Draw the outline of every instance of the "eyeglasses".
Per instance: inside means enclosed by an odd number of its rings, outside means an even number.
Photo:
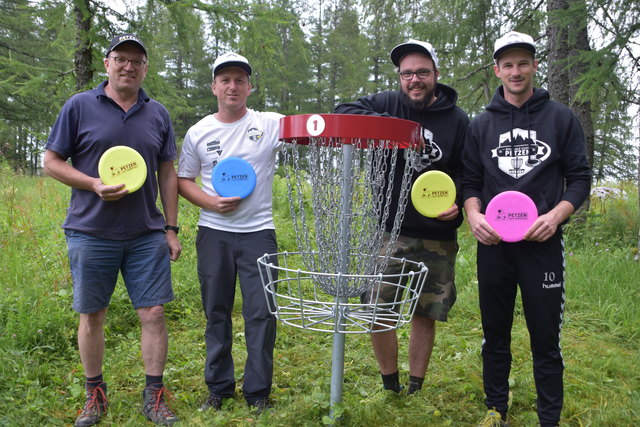
[[[430,76],[433,71],[433,69],[422,69],[415,72],[411,71],[403,71],[399,72],[399,75],[402,80],[410,80],[412,79],[414,74],[421,80],[426,79]]]
[[[142,67],[146,64],[146,61],[138,60],[132,60],[127,58],[121,57],[109,57],[113,59],[117,66],[121,67],[125,67],[129,62],[134,68],[138,69]]]

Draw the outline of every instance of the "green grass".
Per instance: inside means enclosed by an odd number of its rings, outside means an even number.
[[[3,166],[0,181],[0,284],[0,426],[71,425],[83,402],[83,376],[76,345],[77,314],[71,310],[72,293],[64,237],[61,229],[70,190],[51,179],[15,176]],[[567,238],[567,300],[562,343],[566,366],[563,424],[573,426],[640,426],[640,266],[634,261],[627,236],[637,235],[637,199],[624,205],[636,222],[628,226],[629,216],[607,225],[608,212],[601,207],[580,226],[570,229]],[[198,413],[197,409],[207,393],[203,380],[204,329],[195,264],[194,242],[198,210],[181,200],[180,223],[184,253],[173,269],[175,300],[166,307],[170,340],[169,359],[164,377],[175,398],[173,406],[186,426],[232,425],[299,426],[321,426],[329,413],[332,334],[306,331],[280,324],[276,346],[273,394],[276,409],[272,415],[252,416],[241,397],[226,403],[223,412]],[[382,391],[377,366],[371,350],[368,335],[346,335],[343,403],[335,409],[342,414],[341,426],[471,426],[484,414],[480,356],[481,332],[475,277],[475,241],[466,227],[462,227],[457,272],[458,300],[447,323],[439,323],[435,349],[422,393],[398,397]],[[109,383],[110,409],[101,426],[137,426],[145,423],[139,411],[144,375],[139,346],[139,323],[122,285],[114,295],[107,318],[105,376]],[[528,337],[519,304],[513,330],[514,361],[511,377],[514,401],[511,413],[512,426],[536,425],[535,397]],[[275,208],[280,250],[296,251],[296,238],[288,224],[290,220],[284,185],[276,180]],[[237,381],[241,385],[245,352],[242,320],[237,309],[234,318],[234,351]],[[406,383],[408,328],[399,329],[401,378]]]

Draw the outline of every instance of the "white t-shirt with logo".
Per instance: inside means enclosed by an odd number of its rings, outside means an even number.
[[[270,112],[265,113],[248,110],[244,117],[233,123],[224,123],[219,121],[212,115],[206,116],[188,130],[184,140],[178,166],[178,177],[192,179],[201,176],[203,192],[213,196],[218,196],[211,182],[212,171],[217,163],[228,157],[239,157],[249,162],[256,172],[256,185],[252,193],[242,200],[237,210],[227,214],[222,214],[201,208],[198,225],[229,232],[252,232],[268,229],[274,229],[272,210],[272,186],[275,169],[276,155],[283,143],[278,139],[279,121],[282,115]]]

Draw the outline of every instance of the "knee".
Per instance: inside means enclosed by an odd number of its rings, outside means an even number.
[[[414,314],[412,321],[412,324],[416,327],[428,331],[435,331],[436,320],[418,314]]]
[[[164,324],[164,310],[163,306],[154,306],[152,307],[144,307],[137,309],[138,316],[143,326],[162,325]]]
[[[106,312],[106,309],[97,312],[91,313],[80,313],[79,329],[84,332],[89,334],[102,333],[103,330]]]

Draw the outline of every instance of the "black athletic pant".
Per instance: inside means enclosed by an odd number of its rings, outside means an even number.
[[[560,336],[565,298],[564,289],[564,251],[561,230],[550,239],[541,243],[524,241],[515,243],[504,243],[490,246],[478,244],[477,261],[480,305],[484,338],[482,347],[484,388],[486,397],[485,402],[488,408],[495,408],[506,416],[509,387],[508,381],[512,359],[510,347],[514,308],[518,284],[520,288],[525,318],[530,337],[534,378],[536,384],[538,417],[542,426],[558,424],[563,402],[563,362],[560,345]]]
[[[216,230],[205,227],[200,227],[197,235],[198,271],[201,287],[202,304],[207,320],[205,335],[206,345],[205,380],[211,394],[221,397],[233,397],[235,390],[234,362],[232,356],[232,320],[231,316],[235,297],[236,275],[239,279],[242,296],[242,313],[245,325],[245,337],[247,356],[244,372],[243,393],[246,400],[250,404],[261,398],[268,397],[271,391],[273,370],[273,353],[276,335],[276,319],[270,312],[257,265],[257,259],[267,253],[277,253],[276,232],[271,229],[248,233],[235,233]]]

